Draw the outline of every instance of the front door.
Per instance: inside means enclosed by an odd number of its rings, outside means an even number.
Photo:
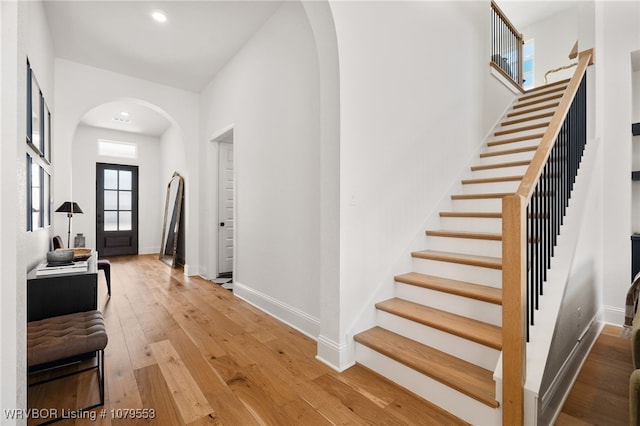
[[[130,255],[138,253],[138,166],[97,163],[96,168],[96,249],[100,256],[107,256]]]

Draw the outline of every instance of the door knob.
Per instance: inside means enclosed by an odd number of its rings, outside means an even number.
[[[220,226],[223,227],[225,226],[225,223],[224,222],[220,222]]]

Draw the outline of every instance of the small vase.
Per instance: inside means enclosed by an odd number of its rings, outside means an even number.
[[[83,247],[85,247],[85,237],[82,233],[78,233],[74,238],[74,247],[78,248]]]

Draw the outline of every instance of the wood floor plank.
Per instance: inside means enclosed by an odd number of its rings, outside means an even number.
[[[164,341],[169,341],[180,361],[213,411],[190,422],[192,426],[213,425],[301,425],[344,424],[348,425],[393,424],[459,425],[465,423],[402,388],[359,365],[339,373],[316,360],[317,343],[238,298],[231,292],[199,277],[186,277],[181,269],[169,268],[154,255],[112,257],[112,298],[107,297],[103,274],[99,274],[98,305],[104,315],[109,341],[105,351],[106,399],[105,409],[154,408],[157,415],[154,421],[108,418],[98,424],[113,426],[128,426],[141,424],[172,425],[185,424],[159,365],[154,364],[135,369],[130,361],[144,356],[145,345],[127,345],[127,323],[137,323],[149,345]],[[573,390],[584,393],[579,402],[573,402],[571,393],[558,424],[583,424],[627,425],[627,409],[620,390],[628,387],[627,369],[631,364],[629,341],[619,338],[620,328],[604,329],[602,335],[611,336],[597,341],[590,357],[605,373],[586,365],[583,371],[588,377],[579,377]],[[77,381],[67,389],[56,385],[40,390],[28,388],[28,406],[52,407],[78,395],[89,396],[93,391],[88,387],[95,384]],[[58,423],[62,426],[84,425],[88,422],[68,420]],[[372,417],[369,408],[384,411],[378,419]],[[574,423],[561,423],[562,419],[570,419]],[[135,317],[131,317],[128,310],[133,310]]]
[[[328,392],[336,396],[341,402],[345,406],[359,417],[369,423],[390,424],[394,422],[394,418],[383,409],[368,398],[358,392],[353,388],[343,382],[338,380],[331,375],[324,374],[313,381]]]
[[[156,420],[159,424],[174,425],[183,425],[184,423],[170,390],[158,365],[151,365],[151,366],[136,370],[135,373],[136,380],[141,391],[141,398],[143,402],[142,408],[153,409]],[[119,422],[114,422],[114,424],[129,424],[129,421],[122,420]],[[141,421],[136,423],[143,423]]]
[[[166,341],[156,342],[151,344],[151,349],[157,361],[166,383],[171,392],[177,407],[185,423],[189,423],[213,413],[213,409],[210,405],[170,341]]]

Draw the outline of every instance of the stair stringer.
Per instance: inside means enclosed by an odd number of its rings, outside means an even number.
[[[598,173],[597,162],[600,152],[600,140],[592,140],[587,143],[559,237],[548,275],[548,279],[544,284],[544,295],[540,297],[540,309],[535,312],[535,325],[529,328],[530,340],[526,347],[527,358],[526,362],[525,399],[525,425],[552,424],[571,388],[565,384],[574,382],[578,372],[598,334],[594,329],[598,331],[602,325],[597,315],[584,320],[585,326],[579,330],[580,337],[570,358],[564,364],[552,384],[546,392],[541,392],[541,386],[552,344],[567,287],[575,264],[575,256],[580,240],[582,225],[585,219],[590,193],[589,189],[594,176]],[[496,382],[496,397],[502,393],[502,354],[493,377]]]

